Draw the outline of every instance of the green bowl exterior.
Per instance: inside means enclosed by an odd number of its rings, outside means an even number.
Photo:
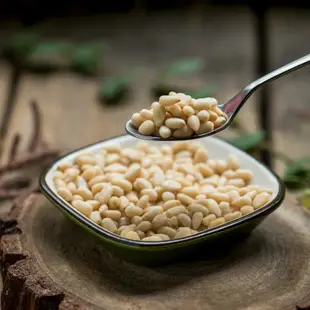
[[[88,232],[92,234],[100,240],[107,250],[124,260],[139,265],[153,266],[162,265],[185,259],[202,254],[212,253],[226,244],[230,246],[247,237],[251,232],[258,225],[271,213],[282,204],[285,194],[285,188],[283,183],[277,175],[269,171],[276,179],[279,185],[279,191],[273,200],[263,207],[250,214],[233,221],[209,230],[205,230],[197,234],[180,239],[158,242],[145,242],[126,239],[106,231],[96,224],[92,222],[61,200],[50,188],[46,182],[46,175],[50,168],[47,168],[41,175],[39,184],[42,192],[46,197],[49,200],[67,216]]]

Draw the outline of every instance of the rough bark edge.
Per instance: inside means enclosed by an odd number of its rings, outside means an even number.
[[[1,294],[1,310],[94,310],[90,306],[83,305],[83,301],[67,294],[60,288],[40,270],[36,261],[26,249],[24,243],[22,214],[27,213],[27,209],[31,208],[37,199],[41,198],[41,194],[37,193],[37,188],[32,193],[26,192],[14,201],[11,210],[6,219],[17,221],[17,226],[13,233],[8,235],[3,235],[0,240],[0,256],[1,272],[3,280],[3,288]]]

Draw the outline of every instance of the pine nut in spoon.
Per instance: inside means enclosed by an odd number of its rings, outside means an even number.
[[[126,132],[130,135],[142,140],[168,141],[198,139],[209,136],[217,133],[227,128],[239,112],[242,107],[252,94],[263,85],[300,68],[310,63],[310,54],[307,55],[281,67],[271,72],[251,83],[242,90],[225,104],[218,105],[216,98],[202,98],[194,99],[184,94],[180,93],[171,92],[167,95],[161,96],[158,103],[152,105],[155,109],[155,113],[148,113],[143,109],[142,114],[135,113],[125,126]],[[150,121],[151,114],[156,118]],[[142,117],[147,114],[147,120]],[[165,110],[165,120],[164,118],[163,107]]]

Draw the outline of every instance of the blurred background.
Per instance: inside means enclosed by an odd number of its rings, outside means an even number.
[[[250,1],[200,1],[196,0],[170,1],[71,1],[62,2],[33,0],[7,1],[1,0],[0,5],[0,47],[1,51],[0,72],[0,106],[4,120],[8,119],[5,141],[17,131],[27,136],[32,122],[29,112],[29,102],[35,98],[42,112],[44,135],[49,142],[65,151],[123,133],[125,121],[135,112],[149,105],[159,96],[173,90],[186,92],[195,97],[213,96],[223,103],[254,79],[274,69],[309,53],[310,49],[310,4],[304,1],[269,1],[268,6]],[[287,164],[309,155],[310,147],[308,141],[310,130],[310,66],[280,79],[257,93],[247,102],[232,129],[220,135],[255,155],[283,176]]]

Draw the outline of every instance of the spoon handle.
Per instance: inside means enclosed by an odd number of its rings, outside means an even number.
[[[310,54],[296,60],[277,69],[271,72],[251,83],[242,90],[234,97],[227,103],[223,107],[223,111],[227,113],[230,117],[232,121],[232,119],[250,96],[251,96],[253,92],[266,83],[270,82],[282,76],[300,68],[310,63]]]

